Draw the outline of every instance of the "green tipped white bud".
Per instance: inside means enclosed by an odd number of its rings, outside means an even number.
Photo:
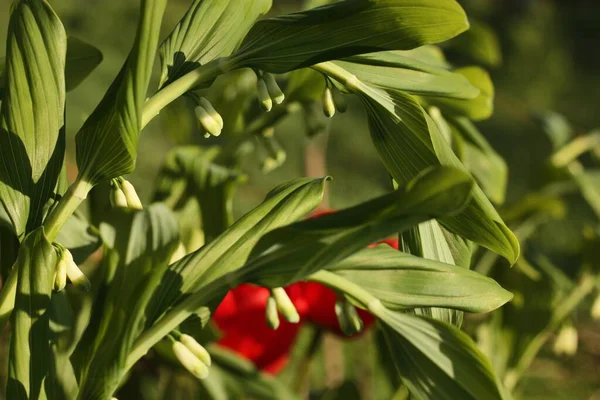
[[[221,128],[219,124],[209,113],[205,108],[201,106],[197,106],[195,109],[195,113],[200,123],[205,130],[210,134],[214,136],[219,136],[221,133]]]
[[[277,307],[277,303],[274,297],[270,296],[267,300],[265,313],[266,321],[270,328],[275,330],[279,327],[280,323]]]
[[[335,105],[336,110],[340,112],[341,113],[345,113],[347,110],[347,101],[344,95],[341,91],[334,87],[332,90],[333,92],[333,98]]]
[[[273,101],[277,104],[282,104],[285,99],[285,96],[272,74],[266,72],[262,75],[265,82],[270,96]]]
[[[323,93],[322,99],[323,105],[323,110],[325,115],[329,118],[333,117],[335,115],[336,109],[333,97],[331,88],[327,87],[326,87]]]
[[[215,109],[210,101],[203,97],[202,96],[199,100],[200,104],[215,121],[216,121],[220,128],[222,130],[224,126],[224,122],[222,117]]]
[[[279,167],[279,164],[276,159],[269,157],[263,161],[261,168],[262,173],[266,173],[270,172]]]
[[[572,325],[567,325],[562,327],[557,336],[554,343],[553,348],[553,352],[558,355],[572,356],[577,352],[578,342],[578,335],[577,331]]]
[[[211,357],[208,351],[193,338],[193,337],[186,334],[182,334],[178,340],[185,345],[199,360],[207,366],[210,367],[212,362]]]
[[[279,311],[288,322],[293,323],[299,323],[300,319],[299,315],[293,303],[283,288],[275,288],[271,290],[272,296],[275,300],[277,307]]]
[[[597,295],[595,299],[591,308],[591,312],[590,313],[592,318],[596,320],[600,319],[600,295]]]
[[[67,280],[67,264],[65,259],[61,256],[57,263],[54,282],[54,290],[58,292],[63,290],[66,286]]]
[[[261,107],[267,112],[271,111],[273,106],[273,102],[270,95],[266,83],[260,76],[257,82],[258,100]]]
[[[209,374],[209,370],[208,366],[204,363],[190,351],[190,349],[182,343],[178,341],[174,341],[172,345],[172,349],[175,355],[179,361],[183,366],[186,369],[193,375],[199,379],[203,379],[207,378]]]
[[[187,255],[187,252],[185,247],[182,242],[180,242],[177,248],[171,257],[169,264],[172,264],[178,261]]]
[[[82,288],[87,291],[91,290],[91,284],[87,277],[82,272],[74,261],[72,255],[69,250],[63,248],[61,259],[65,261],[66,267],[66,273],[69,280],[75,285]]]
[[[115,185],[113,185],[111,189],[110,196],[110,202],[112,206],[112,207],[119,208],[128,208],[128,205],[127,198],[123,190],[119,187]]]
[[[125,196],[127,205],[129,208],[137,210],[143,210],[143,206],[139,197],[133,185],[128,181],[123,179],[121,183],[121,189]]]

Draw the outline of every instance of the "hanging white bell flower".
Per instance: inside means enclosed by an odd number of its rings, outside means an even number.
[[[172,348],[175,355],[184,368],[188,370],[193,375],[199,379],[205,379],[209,374],[209,370],[208,366],[192,353],[189,348],[182,343],[178,341],[173,341]]]

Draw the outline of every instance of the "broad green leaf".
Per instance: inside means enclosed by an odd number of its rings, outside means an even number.
[[[321,201],[326,179],[300,179],[281,185],[271,191],[263,203],[240,219],[213,241],[202,248],[170,266],[160,285],[153,295],[152,303],[149,309],[150,320],[154,321],[184,294],[189,294],[200,290],[211,282],[228,273],[236,270],[244,265],[254,246],[263,235],[269,231],[297,220],[316,208]]]
[[[508,180],[508,168],[503,158],[495,151],[482,134],[473,123],[466,118],[461,117],[459,118],[451,118],[448,122],[453,134],[453,146],[459,158],[467,170],[472,174],[479,185],[488,198],[496,204],[503,204],[505,199],[506,191]]]
[[[343,1],[302,12],[294,13],[257,22],[245,38],[239,51],[235,55],[241,65],[257,68],[270,72],[281,73],[308,66],[329,60],[342,58],[358,54],[388,50],[408,50],[427,44],[441,42],[449,39],[469,28],[465,13],[455,0],[355,0]]]
[[[169,261],[179,242],[177,222],[168,208],[161,204],[155,204],[143,211],[132,213],[125,210],[117,210],[99,227],[104,242],[111,252],[118,256],[118,263],[104,302],[99,302],[95,306],[92,318],[100,322],[89,325],[95,340],[87,352],[86,362],[80,374],[80,390],[78,399],[105,399],[110,397],[123,377],[126,358],[132,344],[144,328],[147,316],[146,308],[152,294],[166,271]]]
[[[454,71],[466,77],[471,84],[479,89],[479,95],[475,98],[466,100],[437,97],[437,98],[430,97],[426,99],[427,103],[438,106],[444,114],[452,116],[464,116],[474,120],[483,120],[489,118],[493,112],[495,91],[493,84],[488,73],[484,70],[478,67],[464,67]]]
[[[65,71],[66,92],[70,91],[76,88],[101,62],[103,58],[102,53],[95,47],[73,36],[67,37],[66,73]],[[0,101],[2,100],[4,89],[4,79],[3,75],[6,61],[4,57],[0,57]]]
[[[447,44],[449,50],[457,53],[473,62],[480,64],[486,67],[498,67],[502,62],[502,53],[498,37],[491,26],[481,21],[470,19],[470,29],[453,39]]]
[[[499,386],[489,362],[477,348],[475,344],[466,334],[454,327],[436,320],[385,310],[384,315],[379,316],[383,319],[383,328],[389,348],[401,378],[408,387],[414,399],[471,399],[475,400],[486,399],[503,399],[503,389]]]
[[[272,0],[201,0],[195,0],[172,32],[161,45],[159,51],[162,63],[160,86],[164,85],[175,80],[195,68],[217,58],[229,56],[239,44],[259,16],[266,13],[271,7]]]
[[[166,5],[166,0],[141,0],[141,15],[134,44],[125,64],[98,106],[86,121],[76,136],[77,163],[80,173],[80,179],[95,184],[132,172],[135,167],[137,148],[140,133],[142,108],[145,101],[147,88],[151,75],[155,52],[157,47],[162,16]]]
[[[4,75],[5,87],[0,116],[0,149],[2,153],[0,160],[0,200],[13,225],[15,233],[20,239],[41,224],[46,211],[45,207],[56,185],[64,157],[64,145],[65,81],[64,76],[67,39],[62,23],[45,0],[19,1],[14,7],[8,29],[6,69]]]
[[[369,117],[369,123],[372,139],[384,164],[396,182],[403,185],[424,169],[434,165],[442,165],[465,169],[433,121],[424,111],[413,97],[400,91],[387,91],[372,87],[355,79],[345,82],[348,89],[357,94],[365,106]],[[473,198],[467,207],[457,216],[440,218],[439,222],[450,231],[498,253],[512,263],[518,258],[519,246],[517,239],[504,223],[480,188],[476,186]],[[320,70],[336,77],[341,81],[348,79],[346,71],[331,63],[326,63],[320,66]]]
[[[88,77],[91,73],[103,60],[103,55],[97,48],[75,37],[69,36],[67,40],[66,71],[66,90],[70,91],[76,88],[84,80]]]
[[[385,307],[395,310],[419,307],[442,307],[477,313],[489,312],[501,306],[511,299],[512,295],[492,279],[462,267],[410,255],[382,245],[372,249],[365,249],[334,266],[330,270],[359,285],[382,301]]]
[[[12,334],[9,361],[9,374],[7,386],[7,399],[25,399],[53,398],[52,355],[50,344],[49,317],[49,311],[57,257],[55,249],[45,236],[43,227],[39,227],[26,237],[21,246],[15,268],[18,268],[18,278],[15,308],[12,314]]]
[[[461,99],[473,99],[479,94],[479,90],[474,86],[461,74],[449,71],[443,68],[432,66],[415,58],[410,55],[411,51],[390,51],[351,57],[335,63],[354,75],[364,83],[384,89],[401,90],[409,93],[426,96],[437,96]]]
[[[254,250],[255,259],[251,259],[247,267],[250,271],[251,281],[260,285],[273,287],[284,286],[294,281],[299,280],[321,269],[332,267],[339,262],[375,242],[398,232],[403,231],[433,218],[458,212],[470,199],[473,182],[467,174],[452,168],[441,167],[426,170],[405,186],[394,192],[347,209],[315,219],[299,222],[276,230],[264,236]]]

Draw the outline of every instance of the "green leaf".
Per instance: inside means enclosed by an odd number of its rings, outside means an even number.
[[[7,399],[26,399],[53,398],[53,380],[51,376],[53,363],[50,342],[49,320],[51,295],[54,279],[54,273],[57,260],[57,255],[53,245],[49,242],[44,233],[42,226],[28,235],[22,243],[15,268],[18,268],[18,278],[15,308],[12,314],[12,334],[9,361],[9,375],[7,387]]]
[[[144,328],[147,316],[146,308],[153,292],[160,282],[172,255],[179,244],[178,223],[168,208],[161,204],[155,204],[142,211],[133,213],[126,210],[115,210],[99,228],[105,244],[113,255],[118,256],[118,262],[112,278],[104,301],[98,301],[94,306],[92,318],[95,322],[90,324],[86,333],[95,339],[86,352],[85,362],[79,376],[80,388],[79,398],[92,399],[105,399],[110,397],[123,377],[126,358],[133,343]]]
[[[487,67],[498,67],[502,62],[502,53],[498,37],[491,26],[481,21],[470,19],[470,29],[452,40],[448,44],[448,49],[468,58],[471,61]]]
[[[465,13],[455,0],[355,0],[343,1],[310,10],[262,20],[255,24],[244,40],[239,51],[235,56],[240,60],[241,65],[257,68],[270,72],[281,73],[308,66],[329,60],[342,58],[358,54],[388,50],[406,50],[432,43],[442,42],[455,36],[468,28],[468,22]]]
[[[333,76],[345,84],[348,89],[357,94],[365,106],[369,117],[369,123],[372,139],[384,164],[396,182],[403,185],[424,169],[434,165],[445,165],[465,170],[436,125],[412,96],[399,91],[387,91],[369,86],[355,79],[344,82],[348,75],[346,71],[330,63],[323,64],[321,70]],[[475,187],[473,199],[463,211],[456,216],[441,218],[439,222],[450,231],[496,252],[513,264],[519,256],[519,246],[517,239],[504,223],[480,188]]]
[[[452,118],[449,122],[456,141],[457,153],[465,167],[474,177],[488,198],[496,204],[500,205],[504,203],[508,180],[508,168],[504,159],[496,152],[483,135],[472,122],[465,118]]]
[[[500,307],[512,298],[513,296],[492,279],[462,267],[418,257],[395,250],[384,245],[371,249],[365,249],[329,269],[360,286],[382,301],[383,305],[390,309],[399,310],[418,307],[442,307],[477,313],[488,312]]]
[[[161,45],[159,51],[162,63],[160,86],[164,86],[180,77],[195,68],[217,58],[229,56],[248,32],[251,26],[259,16],[266,13],[271,7],[272,0],[245,0],[241,2],[234,0],[195,0],[181,20]]]
[[[69,36],[67,40],[66,71],[66,90],[70,91],[74,89],[93,72],[93,70],[103,61],[103,55],[97,48],[75,37]]]
[[[315,219],[299,222],[276,230],[264,236],[254,249],[255,258],[250,261],[247,268],[252,271],[250,279],[253,283],[273,287],[283,286],[303,278],[321,269],[333,267],[337,263],[373,243],[395,233],[403,231],[429,219],[458,212],[470,199],[473,182],[467,174],[452,168],[441,167],[426,170],[405,186],[394,192],[347,209]]]
[[[19,1],[15,6],[10,20],[8,32],[4,98],[1,105],[0,126],[0,200],[13,225],[15,233],[20,239],[41,224],[46,212],[45,207],[55,188],[64,158],[64,140],[65,85],[64,74],[66,51],[66,35],[62,24],[46,1]]]
[[[154,321],[184,294],[192,293],[200,290],[214,280],[240,268],[246,261],[254,246],[262,235],[273,229],[297,220],[317,207],[321,201],[326,179],[300,179],[281,185],[271,191],[263,203],[241,218],[212,242],[170,266],[159,287],[154,294],[152,303],[149,309],[150,320]]]
[[[403,313],[386,310],[381,317],[384,323],[383,327],[389,348],[401,378],[416,399],[474,399],[501,399],[505,398],[488,361],[478,349],[473,341],[464,333],[452,326],[432,319],[411,316]]]
[[[544,111],[535,116],[543,131],[551,142],[553,151],[557,151],[568,143],[572,139],[574,134],[573,129],[566,117],[556,112],[550,111]]]
[[[141,124],[142,107],[145,101],[147,88],[151,75],[155,52],[157,47],[161,21],[167,0],[143,0],[141,6],[141,17],[133,47],[125,64],[98,106],[86,121],[76,136],[77,160],[81,180],[96,184],[132,172],[135,167]]]
[[[479,95],[479,90],[474,86],[462,75],[437,66],[433,66],[421,61],[412,55],[413,51],[389,51],[351,57],[342,61],[336,61],[335,63],[354,75],[363,82],[372,86],[384,89],[402,90],[412,94],[427,96],[438,96],[462,99],[471,99]]]
[[[494,106],[494,86],[488,73],[484,70],[478,67],[463,67],[454,71],[466,77],[471,84],[479,89],[479,95],[473,99],[465,100],[444,98],[440,97],[434,98],[427,98],[426,101],[430,104],[438,106],[444,114],[455,116],[464,116],[474,120],[483,120],[488,118],[492,115]]]

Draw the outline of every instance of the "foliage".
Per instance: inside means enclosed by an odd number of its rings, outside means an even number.
[[[535,202],[498,212],[494,206],[504,203],[508,167],[472,122],[491,116],[495,89],[487,72],[477,65],[454,67],[434,45],[455,38],[448,46],[487,66],[498,66],[497,43],[490,28],[479,22],[471,33],[465,12],[455,0],[345,0],[279,16],[270,16],[271,0],[195,0],[161,45],[158,40],[167,0],[141,0],[139,20],[129,56],[101,100],[75,135],[78,176],[69,185],[65,169],[65,93],[79,85],[102,61],[100,50],[68,34],[47,0],[19,0],[13,5],[7,39],[7,53],[0,69],[0,259],[3,284],[0,294],[0,326],[10,323],[9,375],[5,390],[9,399],[110,399],[123,392],[140,374],[136,366],[149,362],[156,367],[180,365],[202,382],[199,387],[207,398],[296,398],[296,391],[211,342],[219,340],[210,321],[229,290],[247,283],[268,289],[266,321],[275,328],[280,316],[293,324],[302,318],[283,288],[307,281],[335,290],[337,316],[344,332],[363,328],[357,309],[376,317],[389,362],[381,361],[395,392],[408,391],[413,398],[507,399],[542,340],[566,318],[564,307],[538,325],[527,340],[497,354],[489,350],[521,329],[511,315],[518,303],[503,309],[478,328],[482,349],[460,328],[464,312],[487,313],[502,307],[514,297],[499,282],[524,297],[528,281],[506,279],[508,268],[489,268],[501,256],[532,280],[548,281],[556,301],[571,305],[592,290],[592,268],[585,267],[576,285],[533,252],[542,272],[524,267],[517,238],[538,214]],[[273,129],[286,116],[298,112],[308,120],[307,136],[318,136],[329,128],[325,118],[314,113],[321,107],[328,118],[345,111],[349,100],[365,110],[370,137],[389,176],[389,192],[317,219],[303,219],[322,203],[330,178],[296,178],[274,187],[260,204],[236,220],[231,205],[238,186],[245,180],[244,161],[262,159],[265,173],[280,167],[287,157]],[[180,144],[169,151],[157,179],[152,204],[142,204],[132,184],[124,176],[135,170],[144,127],[162,112],[167,132]],[[597,175],[574,160],[595,145],[597,133],[561,145],[550,158],[557,176],[572,181],[595,210],[599,210]],[[159,87],[148,94],[155,59],[161,60]],[[390,237],[398,237],[401,249],[367,246]],[[514,234],[501,216],[516,225]],[[191,118],[189,133],[181,126]],[[89,198],[88,212],[80,206]]]

